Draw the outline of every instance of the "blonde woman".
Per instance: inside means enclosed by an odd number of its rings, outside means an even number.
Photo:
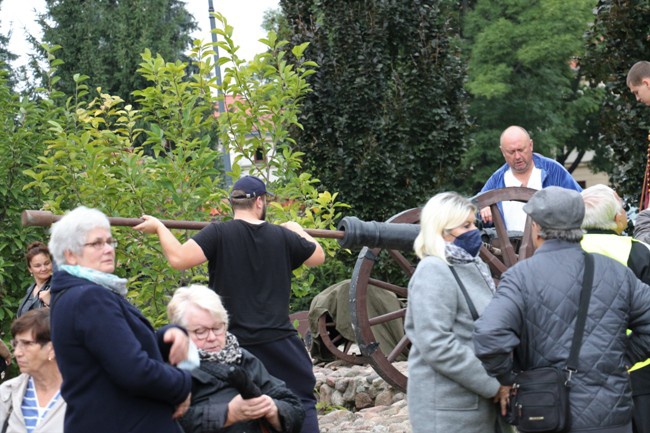
[[[206,286],[194,285],[177,289],[167,308],[170,321],[187,329],[192,340],[199,349],[200,367],[192,370],[192,398],[190,408],[180,421],[185,433],[257,433],[270,432],[297,433],[301,430],[305,414],[299,399],[282,381],[270,375],[259,359],[246,350],[240,347],[236,337],[228,331],[229,318],[219,296]],[[229,372],[231,367],[239,370],[250,379],[249,387],[257,387],[259,396],[242,396],[242,383],[234,384]]]
[[[489,377],[473,352],[472,337],[474,321],[472,310],[479,315],[492,298],[495,286],[487,265],[477,256],[482,243],[480,233],[474,225],[477,209],[470,201],[454,192],[444,192],[432,197],[422,210],[420,232],[414,243],[415,254],[421,259],[409,283],[405,330],[412,344],[408,361],[408,407],[413,433],[446,433],[450,431],[461,431],[465,433],[496,431],[499,426],[495,402],[500,402],[504,410],[509,390],[500,386],[495,378]]]

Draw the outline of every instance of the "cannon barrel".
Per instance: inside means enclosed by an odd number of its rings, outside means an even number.
[[[414,240],[419,232],[419,225],[378,222],[372,221],[366,222],[354,217],[344,217],[338,225],[338,230],[310,229],[304,229],[312,237],[337,239],[342,248],[359,248],[365,246],[373,248],[377,247],[391,249],[407,251],[412,249]],[[25,210],[21,215],[22,226],[49,226],[62,218],[62,215],[56,215],[48,211],[34,210]],[[174,220],[160,220],[164,225],[171,229],[199,230],[207,226],[209,222]],[[122,226],[133,227],[145,221],[140,218],[108,217],[111,226]]]
[[[344,236],[339,240],[339,244],[345,248],[352,248],[362,246],[367,246],[371,248],[378,247],[388,249],[404,251],[409,251],[413,249],[413,243],[419,232],[420,226],[416,224],[392,223],[371,221],[367,222],[361,220],[355,217],[344,217],[338,225],[338,230],[344,232]]]

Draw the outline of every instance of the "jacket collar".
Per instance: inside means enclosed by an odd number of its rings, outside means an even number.
[[[535,251],[534,255],[541,254],[550,253],[562,250],[574,249],[578,250],[582,250],[581,246],[579,242],[569,242],[564,240],[554,239],[545,240],[541,246]]]

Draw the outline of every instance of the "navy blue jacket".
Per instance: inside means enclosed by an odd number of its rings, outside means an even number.
[[[61,393],[67,404],[65,419],[65,433],[136,433],[181,433],[180,425],[171,418],[175,407],[186,399],[191,389],[191,375],[164,362],[156,333],[147,319],[123,297],[87,280],[59,271],[54,274],[51,285],[53,301],[51,307],[51,336],[63,380]]]
[[[533,162],[535,167],[541,170],[542,184],[542,189],[551,186],[559,186],[568,189],[576,190],[581,193],[582,189],[579,184],[575,181],[571,175],[561,164],[554,160],[533,152]],[[505,188],[505,174],[511,167],[506,163],[493,173],[481,190],[483,192],[501,188]]]

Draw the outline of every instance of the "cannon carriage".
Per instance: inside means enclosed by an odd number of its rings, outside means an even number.
[[[309,234],[315,237],[338,239],[341,246],[352,250],[361,248],[349,284],[348,311],[354,334],[355,342],[341,336],[332,320],[324,314],[318,317],[318,334],[328,350],[338,358],[354,364],[369,363],[382,378],[399,390],[406,391],[407,376],[395,367],[395,362],[406,357],[411,342],[403,335],[389,347],[378,342],[379,329],[386,326],[396,326],[402,329],[408,301],[407,284],[417,265],[415,256],[412,251],[413,242],[419,231],[420,209],[415,208],[401,212],[385,222],[364,222],[352,217],[346,217],[339,223],[338,230],[306,230]],[[523,233],[509,234],[498,207],[501,201],[516,201],[527,202],[536,191],[528,188],[504,188],[483,193],[471,198],[479,209],[490,206],[494,221],[494,230],[481,248],[480,256],[488,264],[496,283],[507,269],[533,253],[530,231],[531,221],[527,219]],[[44,211],[24,211],[22,219],[23,226],[47,226],[61,218]],[[393,309],[379,313],[371,307],[373,298],[379,290],[387,292],[397,299]],[[203,222],[162,220],[168,228],[200,229],[210,223]],[[108,218],[113,226],[135,226],[143,220],[136,218]],[[392,272],[383,272],[381,277],[375,276],[377,264],[381,261],[394,268]],[[354,342],[361,353],[350,353]]]

